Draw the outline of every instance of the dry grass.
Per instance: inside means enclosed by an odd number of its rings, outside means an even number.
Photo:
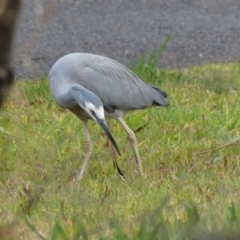
[[[115,239],[189,239],[194,236],[198,239],[223,239],[227,236],[231,239],[237,239],[240,220],[238,211],[240,191],[239,145],[240,125],[239,114],[240,105],[239,88],[240,64],[208,65],[180,70],[156,70],[142,63],[134,70],[150,83],[157,85],[168,92],[170,105],[167,109],[155,108],[129,113],[125,118],[132,129],[137,129],[147,123],[146,127],[137,132],[138,143],[146,175],[146,179],[134,172],[136,168],[133,154],[124,131],[117,123],[112,124],[112,131],[122,153],[119,162],[126,175],[126,182],[121,180],[112,165],[110,151],[106,146],[106,138],[99,127],[93,121],[90,126],[94,149],[87,171],[79,188],[74,187],[75,175],[80,170],[84,151],[84,139],[81,122],[69,112],[61,109],[54,102],[49,91],[48,81],[44,79],[32,82],[22,81],[16,83],[0,115],[0,222],[0,235],[4,239],[43,239],[82,239]],[[218,236],[213,234],[218,231],[224,231]],[[224,147],[210,151],[219,146]],[[231,142],[235,143],[227,146]]]

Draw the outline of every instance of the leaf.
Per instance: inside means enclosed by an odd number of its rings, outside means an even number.
[[[45,240],[47,238],[45,238],[39,233],[34,225],[29,221],[27,217],[23,217],[23,219],[26,225],[40,238]]]
[[[134,133],[135,133],[139,132],[149,124],[149,122],[140,127],[135,130],[134,129]]]
[[[87,232],[84,225],[79,219],[75,217],[74,220],[74,221],[76,225],[74,235],[73,240],[77,240],[80,239],[81,236],[84,240],[88,240],[88,237]]]
[[[62,226],[57,219],[56,221],[55,219],[55,222],[52,232],[51,236],[51,240],[55,240],[64,239],[68,240],[70,238],[68,238],[66,233]],[[62,238],[59,238],[60,237]]]
[[[0,127],[0,132],[6,134],[6,135],[10,135],[10,132],[5,129],[2,127]]]

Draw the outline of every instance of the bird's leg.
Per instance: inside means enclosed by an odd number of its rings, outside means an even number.
[[[115,153],[112,145],[110,140],[108,138],[107,142],[108,140],[108,145],[110,148],[113,159],[113,164],[115,168],[116,157],[116,154]],[[108,117],[107,122],[109,128],[110,130],[110,120]]]
[[[118,119],[118,120],[124,128],[125,129],[127,133],[131,143],[134,151],[135,157],[139,172],[141,173],[143,172],[142,165],[138,150],[137,142],[135,134],[129,127],[124,120],[120,117],[116,119]]]
[[[87,125],[87,121],[83,121],[83,127],[85,132],[86,140],[86,153],[84,158],[83,163],[81,170],[78,175],[78,181],[80,182],[82,178],[86,167],[89,159],[92,153],[93,145],[91,141],[91,140],[88,127]]]
[[[110,140],[108,138],[108,145],[110,148],[112,154],[113,160],[112,158],[113,162],[113,165],[115,169],[117,169],[118,172],[122,180],[124,180],[124,176],[121,170],[118,165],[117,160],[116,154],[115,153],[114,148]],[[107,123],[109,128],[110,128],[110,119],[107,119]]]

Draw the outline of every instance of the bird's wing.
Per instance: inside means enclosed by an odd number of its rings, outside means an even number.
[[[165,97],[168,95],[159,89],[151,86],[142,81],[139,77],[126,67],[123,65],[115,61],[104,57],[100,58],[94,58],[88,65],[83,68],[83,76],[81,84],[88,89],[96,94],[102,101],[104,106],[107,111],[113,109],[128,110],[144,108],[154,105],[159,105],[166,106],[166,102]]]

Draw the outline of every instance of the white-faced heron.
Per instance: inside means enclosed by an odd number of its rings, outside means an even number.
[[[131,142],[134,151],[135,157],[139,172],[143,171],[137,145],[137,141],[134,132],[128,126],[122,117],[129,111],[137,109],[142,109],[154,106],[167,106],[166,98],[167,94],[157,87],[149,85],[144,82],[135,74],[125,66],[107,57],[85,53],[72,53],[61,58],[54,64],[49,73],[50,84],[52,93],[57,103],[62,107],[68,109],[78,117],[82,121],[86,137],[86,154],[84,158],[82,168],[78,175],[79,182],[81,180],[88,161],[91,155],[93,146],[91,141],[87,123],[88,120],[93,119],[102,127],[111,142],[120,155],[119,149],[110,131],[105,120],[105,116],[108,118],[114,118],[119,121],[126,131]],[[120,175],[123,175],[116,162],[114,163]]]

